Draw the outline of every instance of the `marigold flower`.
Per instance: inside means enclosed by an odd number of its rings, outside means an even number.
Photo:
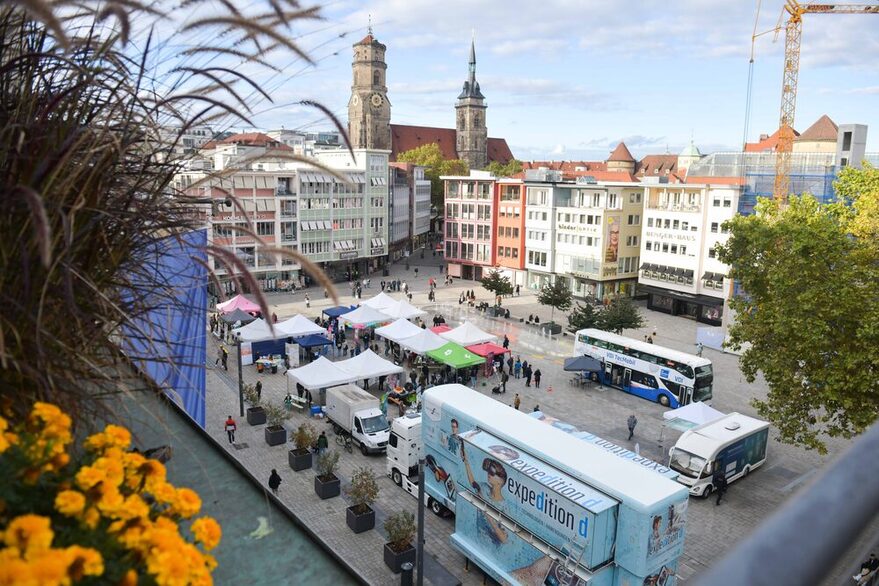
[[[84,515],[83,519],[86,525],[90,528],[95,528],[100,520],[100,514],[96,508],[92,506],[87,508]]]
[[[14,548],[23,554],[26,558],[49,549],[54,536],[49,518],[31,514],[17,517],[10,522],[3,536],[5,542],[9,547]]]
[[[41,402],[37,402],[32,410],[30,418],[30,422],[38,427],[41,436],[47,439],[51,439],[58,440],[64,443],[69,443],[72,439],[70,434],[71,420],[69,416],[65,414],[55,405]]]
[[[105,515],[114,516],[124,505],[124,499],[121,493],[117,490],[115,486],[109,485],[105,483],[101,485],[102,488],[99,499],[96,504],[99,511]]]
[[[192,532],[196,540],[202,544],[205,549],[209,551],[215,548],[219,543],[221,538],[222,532],[220,525],[213,518],[205,516],[195,520],[191,527]]]
[[[57,494],[55,501],[55,509],[60,513],[67,516],[76,516],[82,513],[85,506],[85,498],[82,493],[72,490],[63,490]]]
[[[84,466],[77,473],[75,479],[78,486],[84,490],[88,490],[97,484],[106,480],[106,475],[103,470],[90,466]]]
[[[7,432],[8,426],[8,421],[2,417],[0,417],[0,453],[6,451],[9,447],[17,442],[17,435]]]
[[[74,545],[65,549],[64,552],[68,558],[68,573],[73,580],[78,581],[84,576],[101,576],[104,572],[104,562],[102,556],[97,550]]]
[[[97,459],[92,466],[96,469],[103,472],[105,476],[105,482],[114,486],[119,486],[122,482],[124,478],[124,471],[123,464],[119,459],[115,459],[112,455],[107,456],[103,456]]]
[[[150,489],[151,493],[159,503],[166,504],[170,504],[174,502],[177,497],[177,493],[172,485],[163,481],[154,484]]]
[[[30,560],[29,567],[32,583],[42,585],[66,585],[72,583],[68,576],[69,561],[67,555],[59,555],[59,550],[48,550]]]
[[[138,582],[138,575],[136,571],[130,568],[125,574],[119,584],[119,586],[137,586]]]
[[[126,428],[112,424],[108,424],[103,431],[108,445],[127,450],[131,443],[131,434]]]
[[[172,511],[184,518],[191,517],[199,512],[201,505],[201,500],[196,492],[188,488],[179,488],[176,492],[176,497],[171,504]]]
[[[183,586],[189,583],[190,572],[190,568],[185,557],[180,555],[178,551],[160,551],[147,557],[147,571],[151,574],[155,576],[156,582],[159,586]]]

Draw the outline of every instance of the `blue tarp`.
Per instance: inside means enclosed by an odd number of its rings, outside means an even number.
[[[145,290],[151,292],[146,302],[151,309],[122,327],[122,348],[136,366],[143,371],[201,427],[205,427],[205,405],[206,321],[208,302],[206,269],[193,258],[207,261],[204,250],[207,240],[206,230],[197,230],[181,238],[171,237],[151,243],[141,267],[148,275],[138,275],[132,279],[133,286],[141,296]]]
[[[286,349],[285,345],[286,339],[281,339],[279,340],[269,340],[252,343],[252,351],[254,358],[273,355],[286,355]]]
[[[356,306],[338,306],[336,307],[328,308],[322,311],[324,314],[332,318],[338,317],[356,309]]]
[[[312,334],[310,335],[294,339],[299,346],[307,348],[332,344],[332,341],[322,335]]]

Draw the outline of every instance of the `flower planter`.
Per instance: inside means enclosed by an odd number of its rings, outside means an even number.
[[[400,573],[402,564],[408,562],[415,563],[416,549],[410,545],[408,548],[401,552],[397,552],[392,549],[390,544],[386,543],[384,546],[384,560],[386,565],[395,573]]]
[[[322,480],[320,476],[315,476],[314,485],[315,493],[323,500],[339,496],[340,494],[340,480],[334,476],[329,480]]]
[[[348,526],[355,534],[364,532],[374,528],[375,524],[375,511],[370,508],[364,513],[358,514],[353,511],[353,507],[348,507],[346,510],[346,521]]]
[[[282,426],[268,426],[264,429],[265,441],[270,446],[275,446],[284,444],[287,440],[287,430]]]
[[[308,469],[312,467],[312,453],[308,450],[302,450],[302,454],[298,452],[300,451],[295,449],[288,452],[288,458],[289,466],[295,471],[299,471]]]
[[[562,326],[559,324],[551,322],[546,322],[548,323],[541,324],[540,327],[544,332],[547,332],[552,335],[560,334],[562,331]]]
[[[265,410],[261,407],[251,407],[247,409],[246,416],[246,420],[251,426],[261,425],[265,424],[267,420]]]

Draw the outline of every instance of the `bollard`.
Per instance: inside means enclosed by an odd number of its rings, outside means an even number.
[[[414,565],[410,562],[404,562],[401,566],[401,586],[413,586],[413,571]]]

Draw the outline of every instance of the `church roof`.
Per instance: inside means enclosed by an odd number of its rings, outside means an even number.
[[[354,45],[377,45],[386,48],[386,46],[378,41],[371,32],[365,36],[362,40]]]
[[[838,136],[838,127],[827,114],[821,116],[818,120],[795,139],[797,141],[836,141]]]
[[[625,142],[620,142],[617,146],[611,153],[607,160],[608,162],[612,161],[617,162],[635,162],[634,158],[624,143]]]
[[[663,154],[663,155],[646,155],[641,160],[636,163],[634,174],[639,177],[648,176],[665,176],[673,174],[677,172],[678,155]]]
[[[691,140],[689,144],[683,149],[679,156],[684,157],[701,157],[702,155],[701,153],[692,140]]]
[[[456,148],[456,129],[405,125],[391,124],[392,144],[392,150],[391,159],[395,160],[400,153],[428,144],[437,143],[444,158],[448,160],[459,158]],[[506,163],[514,158],[512,153],[505,139],[499,138],[488,138],[487,148],[488,152],[488,161]]]
[[[777,147],[779,139],[779,130],[778,129],[771,136],[762,135],[759,141],[754,143],[745,143],[745,152],[774,152]],[[801,135],[794,129],[794,136],[797,137]]]
[[[210,149],[222,144],[236,144],[244,146],[254,146],[263,147],[275,150],[292,151],[293,149],[287,145],[276,140],[263,133],[257,132],[252,132],[248,133],[240,133],[231,135],[223,139],[211,141],[202,145],[201,149]]]

